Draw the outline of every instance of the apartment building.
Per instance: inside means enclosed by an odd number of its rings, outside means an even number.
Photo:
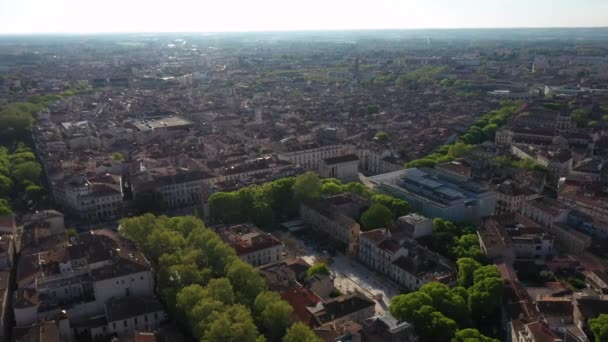
[[[353,217],[355,217],[365,205],[356,195],[340,195],[317,202],[305,203],[300,204],[300,212],[301,220],[316,230],[320,231],[342,245],[348,255],[355,256],[357,250],[360,232],[360,226]]]
[[[53,196],[57,204],[66,211],[74,215],[83,219],[99,220],[100,219],[109,219],[117,217],[121,214],[123,197],[120,179],[111,184],[107,183],[98,183],[89,181],[85,175],[81,174],[63,180],[53,184],[52,189]]]
[[[356,155],[350,154],[348,155],[329,158],[323,158],[319,163],[319,168],[318,172],[321,177],[330,178],[336,178],[344,182],[356,181],[358,178],[358,171],[359,159]]]
[[[27,325],[50,318],[59,313],[66,312],[72,321],[102,314],[106,303],[113,297],[136,296],[153,296],[153,277],[150,264],[131,242],[106,229],[80,233],[70,245],[53,250],[22,255],[17,266],[16,282],[17,290],[14,295],[14,315],[18,326]]]
[[[263,231],[259,228],[252,224],[238,224],[236,225],[229,225],[215,226],[214,229],[227,244],[234,248],[240,259],[254,266],[260,266],[272,263],[280,262],[283,258],[283,253],[284,247],[280,240],[271,234]]]

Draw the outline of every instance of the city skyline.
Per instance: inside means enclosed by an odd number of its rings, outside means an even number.
[[[237,32],[270,31],[341,30],[415,29],[512,28],[571,27],[608,27],[608,2],[597,0],[586,0],[577,2],[540,0],[532,3],[523,0],[505,1],[491,1],[469,0],[461,1],[457,7],[447,0],[397,2],[392,0],[368,1],[356,1],[336,0],[329,2],[314,0],[286,5],[283,1],[269,0],[250,2],[239,0],[216,2],[184,0],[171,1],[171,8],[138,0],[126,2],[111,0],[100,3],[69,0],[58,0],[51,2],[37,0],[7,1],[0,3],[0,34],[46,33],[108,33],[131,32]]]

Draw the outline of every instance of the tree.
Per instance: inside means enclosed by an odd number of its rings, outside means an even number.
[[[10,206],[9,202],[5,199],[0,199],[0,216],[7,216],[12,215],[14,214]]]
[[[114,152],[111,157],[113,161],[123,161],[124,159],[124,157],[122,153],[120,152]]]
[[[413,324],[417,333],[422,341],[428,342],[435,341],[449,341],[454,337],[457,327],[456,321],[446,317],[440,312],[433,307],[428,305],[424,305],[414,312],[414,316],[411,321]]]
[[[314,333],[308,326],[301,322],[297,322],[292,325],[287,331],[283,339],[283,342],[322,342],[323,340]]]
[[[330,269],[325,263],[321,262],[317,262],[307,270],[307,277],[313,277],[318,274],[323,275],[328,275],[332,274]]]
[[[388,133],[384,132],[385,131],[381,131],[376,133],[375,138],[379,141],[383,143],[387,142],[389,140],[389,136]]]
[[[432,305],[433,300],[429,295],[423,292],[413,292],[411,293],[399,295],[393,298],[389,307],[389,311],[393,316],[399,320],[404,321],[410,321],[413,319],[415,311],[423,306],[427,305]]]
[[[18,165],[13,169],[13,177],[17,182],[22,183],[26,181],[29,181],[33,183],[38,183],[40,178],[41,170],[41,166],[36,162],[32,161],[28,161]]]
[[[25,192],[28,198],[34,202],[39,202],[44,197],[45,191],[43,187],[36,185],[30,185],[26,187]]]
[[[0,174],[0,197],[7,197],[11,191],[13,184],[12,180],[8,177]]]
[[[377,194],[372,197],[372,201],[383,205],[390,209],[392,213],[393,218],[397,218],[408,214],[410,210],[409,205],[406,201],[382,194]]]
[[[472,258],[476,260],[482,260],[484,256],[479,245],[479,237],[475,234],[465,234],[456,240],[455,246],[453,247],[452,252],[455,258],[461,258],[465,257]]]
[[[452,158],[459,158],[464,156],[472,147],[471,145],[468,145],[460,141],[457,142],[449,146],[448,153]]]
[[[319,198],[321,194],[321,188],[322,190],[321,182],[318,175],[313,172],[307,172],[295,178],[296,179],[294,185],[294,195],[297,200],[302,201],[315,200]]]
[[[374,114],[379,113],[379,107],[376,105],[369,105],[367,108],[368,115],[369,114]]]
[[[365,230],[370,230],[378,228],[387,228],[391,227],[393,214],[387,207],[381,204],[377,203],[371,206],[368,210],[363,213],[361,217],[361,221]]]
[[[321,191],[323,195],[330,195],[330,196],[339,194],[344,192],[344,188],[342,185],[332,182],[328,182],[323,184],[322,185]]]
[[[608,314],[601,314],[597,317],[589,320],[589,327],[595,338],[595,342],[603,342],[608,341]]]
[[[248,309],[244,305],[237,304],[229,307],[224,310],[212,312],[210,319],[210,323],[203,337],[202,341],[209,342],[257,342],[259,334]]]
[[[208,292],[209,297],[215,300],[222,302],[223,304],[230,305],[234,304],[235,300],[235,296],[233,288],[231,282],[226,278],[216,278],[209,281],[206,288]]]
[[[245,221],[245,218],[241,210],[239,198],[237,192],[218,192],[211,195],[208,200],[210,213],[211,218],[222,223],[237,223]]]
[[[457,322],[461,326],[466,326],[470,324],[470,312],[466,301],[467,297],[465,294],[464,298],[460,289],[454,290],[454,291],[444,284],[436,282],[431,282],[422,286],[419,291],[428,294],[431,298],[433,307],[447,317],[452,319]]]
[[[467,287],[471,286],[473,283],[473,275],[476,270],[481,267],[481,264],[475,260],[471,258],[460,258],[457,260],[458,270],[458,283],[460,286]]]
[[[227,268],[226,275],[235,289],[236,297],[238,303],[248,304],[252,304],[257,296],[266,289],[266,282],[255,270],[252,266],[244,262],[239,259],[232,262]]]
[[[483,266],[474,271],[473,276],[473,284],[468,290],[468,302],[473,316],[478,319],[482,319],[487,316],[494,314],[502,302],[503,284],[498,269],[493,265],[486,265],[488,266]]]
[[[290,304],[282,300],[278,293],[266,291],[259,294],[256,298],[254,304],[254,312],[256,319],[262,327],[270,341],[278,341],[284,335],[286,330],[291,323],[291,316],[293,313],[293,309]]]
[[[499,340],[491,338],[481,334],[477,329],[467,328],[469,329],[463,329],[456,332],[455,336],[452,340],[452,342],[499,342]]]

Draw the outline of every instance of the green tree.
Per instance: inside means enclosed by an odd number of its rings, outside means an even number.
[[[241,210],[239,198],[236,192],[218,192],[211,195],[208,200],[210,213],[211,218],[222,223],[239,223],[245,221],[245,218]]]
[[[489,315],[494,314],[502,302],[503,286],[499,271],[497,269],[495,265],[489,265],[487,266],[483,266],[474,271],[473,277],[474,279],[473,284],[468,290],[468,302],[473,316],[479,320]]]
[[[379,113],[379,107],[376,105],[369,105],[367,108],[368,115],[369,114],[374,114]]]
[[[301,201],[315,200],[319,198],[321,194],[321,188],[322,190],[321,182],[318,175],[313,172],[307,172],[295,178],[294,191],[295,198]]]
[[[470,313],[466,299],[468,297],[463,297],[460,289],[454,290],[454,291],[444,284],[436,282],[431,282],[422,286],[419,291],[428,294],[432,300],[432,306],[447,317],[452,319],[457,322],[461,326],[465,326],[470,325]]]
[[[321,191],[323,195],[328,195],[330,196],[339,194],[344,192],[344,188],[342,185],[334,183],[335,182],[329,182],[322,184],[322,186]]]
[[[242,305],[238,304],[221,311],[215,311],[211,316],[210,323],[203,337],[202,341],[209,342],[254,342],[258,341],[259,334],[248,309]]]
[[[13,170],[13,177],[17,182],[22,183],[28,181],[34,183],[38,183],[40,178],[41,170],[41,166],[37,162],[30,161],[17,165]]]
[[[596,342],[603,342],[608,341],[608,314],[601,314],[597,317],[589,320],[589,325],[591,332],[592,332]]]
[[[411,293],[394,296],[389,307],[389,311],[393,316],[399,320],[404,321],[410,321],[413,319],[415,311],[424,306],[432,305],[433,301],[431,297],[427,294],[423,292],[411,292]]]
[[[281,299],[279,293],[266,291],[259,294],[256,298],[254,304],[254,310],[256,320],[258,320],[266,335],[270,341],[279,341],[289,326],[292,322],[291,317],[293,313],[293,308],[286,302]]]
[[[318,274],[323,275],[330,275],[331,271],[329,267],[323,262],[317,262],[307,270],[307,277],[312,277]]]
[[[232,305],[235,301],[235,296],[233,288],[231,282],[226,278],[218,278],[209,280],[207,287],[208,294],[212,299],[217,300],[227,305]]]
[[[26,187],[25,192],[28,198],[34,202],[38,202],[41,201],[44,196],[46,190],[42,187],[37,185],[30,185]]]
[[[445,316],[433,307],[428,305],[424,305],[414,312],[414,316],[411,321],[413,324],[417,333],[422,341],[426,342],[439,341],[449,341],[454,337],[457,327],[457,325],[455,321]]]
[[[0,197],[7,197],[10,193],[13,186],[13,184],[12,180],[8,177],[0,174]]]
[[[314,333],[308,326],[301,322],[297,322],[292,325],[287,331],[283,339],[283,342],[322,342],[323,340]]]
[[[460,286],[467,287],[471,286],[473,283],[473,275],[475,271],[481,267],[481,264],[472,258],[468,258],[460,258],[457,260],[458,272],[458,283]]]
[[[475,259],[476,260],[482,260],[484,256],[479,245],[479,237],[475,234],[465,234],[456,240],[455,246],[453,248],[452,253],[455,258],[462,258],[466,257]]]
[[[499,340],[491,338],[481,334],[477,329],[467,328],[469,329],[463,329],[456,332],[455,336],[452,340],[452,342],[499,342]]]
[[[460,141],[457,142],[449,146],[448,153],[452,158],[459,158],[464,156],[473,146],[469,145],[466,144]]]
[[[393,218],[397,218],[408,214],[410,210],[409,205],[406,201],[382,194],[377,194],[372,197],[372,201],[383,205],[387,207],[392,213]]]
[[[14,214],[11,208],[9,202],[5,199],[1,199],[0,197],[0,216],[7,216],[12,215]]]
[[[259,294],[266,289],[266,282],[255,270],[252,266],[240,260],[234,260],[227,268],[226,275],[232,284],[236,294],[237,302],[240,303],[251,305]]]
[[[361,217],[361,221],[365,230],[370,230],[378,228],[387,228],[391,227],[393,214],[387,207],[381,204],[377,203],[372,205],[369,209],[364,212]]]
[[[376,133],[375,138],[379,141],[383,143],[387,142],[389,140],[389,136],[388,133],[384,132],[385,131],[381,131]]]
[[[123,161],[124,159],[124,157],[122,153],[120,152],[114,152],[111,157],[113,161]]]

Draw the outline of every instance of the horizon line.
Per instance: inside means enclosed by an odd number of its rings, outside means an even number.
[[[442,28],[438,27],[414,28],[347,28],[293,29],[245,30],[235,30],[199,31],[194,30],[176,31],[93,31],[89,32],[75,31],[59,31],[43,32],[39,31],[29,32],[0,32],[0,36],[42,36],[53,35],[76,36],[99,35],[126,34],[227,34],[252,33],[294,33],[299,32],[303,33],[308,32],[339,32],[384,31],[416,31],[429,30],[433,31],[448,30],[529,30],[554,29],[608,29],[608,26],[525,26],[517,27],[450,27]]]

